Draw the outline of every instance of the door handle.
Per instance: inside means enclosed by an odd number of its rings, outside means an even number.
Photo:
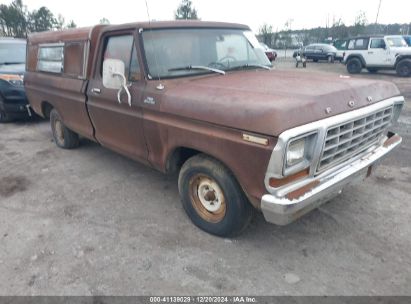
[[[100,94],[101,93],[101,89],[97,88],[93,88],[92,87],[91,92],[95,94]]]
[[[368,54],[373,54],[373,52],[371,51],[369,51]]]

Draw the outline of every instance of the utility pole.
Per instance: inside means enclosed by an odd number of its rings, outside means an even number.
[[[377,25],[380,9],[382,0],[379,0],[379,3],[376,17],[375,22],[375,34],[377,34],[377,29],[378,25]]]

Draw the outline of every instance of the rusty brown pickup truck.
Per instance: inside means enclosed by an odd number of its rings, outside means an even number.
[[[184,208],[193,223],[207,232],[221,236],[232,236],[242,231],[251,220],[254,210],[261,210],[267,221],[281,225],[289,223],[340,193],[343,186],[371,174],[371,168],[401,142],[401,137],[387,130],[400,116],[404,100],[394,84],[386,82],[299,71],[282,71],[273,69],[258,41],[247,26],[238,24],[192,21],[97,25],[96,27],[33,34],[28,37],[27,68],[25,87],[31,106],[37,114],[50,118],[52,133],[57,146],[68,149],[78,147],[80,135],[165,173],[179,172],[178,186]]]

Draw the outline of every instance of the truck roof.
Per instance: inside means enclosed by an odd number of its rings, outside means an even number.
[[[31,44],[59,42],[92,39],[92,37],[100,32],[103,28],[109,30],[119,30],[127,28],[157,29],[160,28],[193,28],[191,27],[200,28],[230,28],[247,30],[251,29],[246,25],[233,23],[217,22],[211,22],[192,20],[179,20],[177,21],[164,21],[142,22],[129,23],[117,25],[95,25],[97,26],[70,29],[59,31],[53,31],[33,33],[28,36],[28,39]]]

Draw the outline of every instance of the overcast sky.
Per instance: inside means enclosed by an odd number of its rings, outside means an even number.
[[[221,21],[243,23],[249,25],[256,33],[263,22],[272,25],[274,30],[281,30],[289,19],[293,20],[291,25],[292,29],[308,28],[320,26],[325,26],[328,19],[331,26],[332,20],[341,18],[344,23],[348,25],[352,24],[359,11],[364,11],[369,22],[375,22],[379,0],[314,0],[296,1],[286,0],[282,1],[274,0],[192,0],[200,18],[207,21]],[[23,0],[24,4],[28,6],[29,10],[37,9],[42,6],[48,7],[55,15],[62,14],[68,22],[71,18],[79,26],[87,26],[97,24],[101,18],[105,17],[113,24],[148,20],[145,0],[116,0],[112,1],[80,0]],[[382,23],[411,23],[411,0],[382,0],[380,12],[378,21]],[[148,0],[150,19],[161,20],[171,20],[174,16],[174,12],[181,0]],[[0,0],[0,3],[10,4],[11,0]]]

